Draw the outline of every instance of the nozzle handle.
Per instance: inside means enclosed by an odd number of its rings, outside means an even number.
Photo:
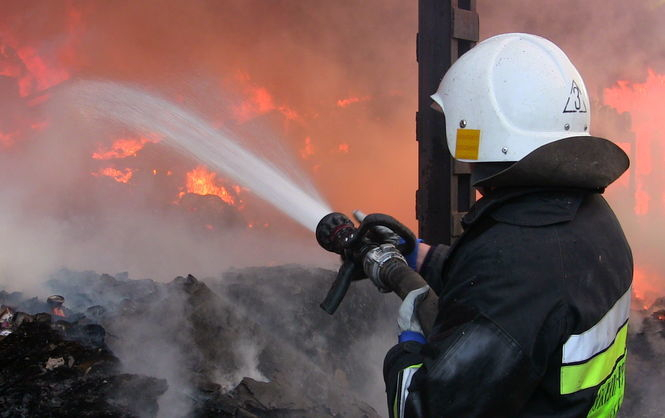
[[[362,275],[362,270],[359,270],[355,263],[351,259],[347,259],[340,268],[337,276],[320,307],[326,312],[331,315],[336,311],[341,302],[344,298],[349,288],[351,283],[356,276]]]
[[[403,254],[409,254],[414,250],[417,243],[415,236],[411,230],[391,216],[383,214],[371,214],[365,216],[354,238],[357,240],[364,236],[373,228],[387,228],[393,232],[404,241],[402,244],[398,244],[397,247]]]

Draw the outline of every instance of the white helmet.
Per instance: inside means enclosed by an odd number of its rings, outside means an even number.
[[[514,33],[492,37],[478,44],[454,63],[445,75],[432,99],[443,109],[446,119],[446,133],[449,150],[455,159],[470,162],[511,162],[518,161],[539,147],[557,140],[570,137],[588,136],[590,127],[590,105],[586,88],[579,73],[562,50],[549,40],[534,35]]]

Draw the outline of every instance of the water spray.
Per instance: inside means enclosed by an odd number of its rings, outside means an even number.
[[[312,232],[320,218],[331,211],[322,198],[315,193],[306,191],[275,166],[246,149],[231,132],[220,131],[212,126],[199,115],[157,95],[149,93],[138,87],[107,81],[81,81],[68,87],[67,94],[71,95],[82,116],[94,119],[112,120],[144,134],[157,133],[163,138],[164,142],[185,154],[193,156],[213,170],[221,173],[247,188],[264,200]]]

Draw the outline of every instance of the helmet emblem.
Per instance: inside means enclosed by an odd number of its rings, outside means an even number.
[[[587,113],[587,105],[579,87],[574,79],[572,82],[570,93],[563,111],[563,113]]]

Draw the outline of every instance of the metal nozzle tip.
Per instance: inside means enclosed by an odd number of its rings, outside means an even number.
[[[354,217],[358,222],[362,222],[367,215],[365,213],[358,209],[357,209],[352,212]]]

